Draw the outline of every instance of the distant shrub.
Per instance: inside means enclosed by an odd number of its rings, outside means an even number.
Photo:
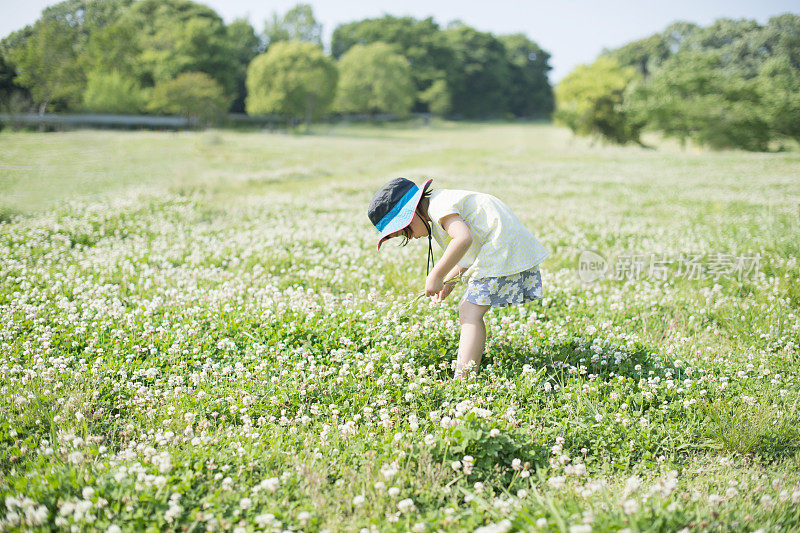
[[[273,44],[267,52],[256,57],[248,67],[246,84],[247,88],[246,110],[250,114],[278,114],[293,118],[305,118],[307,124],[327,110],[334,98],[338,74],[333,60],[325,56],[319,46],[305,42],[287,42]]]
[[[153,90],[147,109],[152,112],[168,114],[177,114],[207,122],[225,112],[230,105],[230,101],[219,84],[207,74],[199,72],[179,74],[175,79],[157,83]]]
[[[87,78],[87,85],[83,95],[83,105],[85,110],[97,112],[120,113],[134,114],[143,111],[147,105],[148,94],[139,85],[135,79],[125,76],[117,71],[112,72],[91,72]]]
[[[639,142],[641,124],[634,122],[622,107],[626,87],[637,76],[633,67],[622,67],[613,59],[601,56],[593,64],[579,66],[560,82],[555,90],[557,107],[554,117],[556,121],[569,127],[575,134],[584,136],[599,135],[618,143]]]
[[[339,111],[357,113],[389,113],[401,116],[407,115],[414,101],[415,89],[411,74],[411,68],[407,59],[394,51],[390,45],[380,42],[367,45],[356,45],[344,54],[338,65],[340,75],[334,107]]]
[[[632,87],[625,109],[636,120],[646,123],[647,127],[661,130],[665,136],[678,138],[682,143],[688,138],[699,144],[704,144],[716,149],[725,148],[742,148],[748,150],[766,150],[770,137],[768,122],[764,115],[756,80],[746,79],[743,75],[725,69],[720,55],[713,52],[686,52],[677,54],[664,62],[647,83]]]

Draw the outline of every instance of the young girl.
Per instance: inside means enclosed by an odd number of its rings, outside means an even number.
[[[429,190],[432,179],[427,181],[421,189],[405,178],[395,178],[374,194],[368,210],[368,217],[380,233],[378,248],[389,238],[403,237],[403,246],[410,240],[428,236],[428,272],[425,284],[425,294],[440,304],[450,293],[454,286],[445,282],[470,270],[468,285],[459,305],[461,330],[455,376],[459,377],[480,364],[486,340],[484,316],[491,306],[502,307],[534,300],[542,296],[542,284],[538,264],[550,255],[535,237],[500,199],[488,194],[459,190]],[[430,269],[433,257],[431,238],[435,239],[444,252],[438,264]]]

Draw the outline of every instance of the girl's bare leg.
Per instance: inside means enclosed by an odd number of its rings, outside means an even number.
[[[486,330],[483,318],[491,306],[487,305],[479,305],[463,300],[459,305],[459,315],[461,327],[461,333],[455,374],[457,379],[469,372],[477,373],[477,368],[481,361],[486,341]]]

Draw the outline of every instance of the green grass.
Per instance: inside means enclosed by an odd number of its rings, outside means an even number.
[[[800,528],[800,412],[798,408],[799,332],[800,153],[710,152],[657,142],[658,149],[595,145],[548,124],[438,123],[431,125],[317,125],[312,135],[222,131],[175,133],[87,131],[48,134],[0,132],[0,500],[0,529],[173,530],[235,529],[363,531],[470,531],[493,524],[500,530],[629,531],[788,531]],[[479,376],[470,383],[454,382],[451,364],[458,344],[457,288],[443,307],[413,301],[423,285],[425,251],[420,243],[375,251],[375,233],[365,214],[373,190],[395,176],[435,178],[434,187],[484,190],[505,200],[552,254],[543,264],[544,298],[522,306],[493,310],[486,316],[489,340]],[[662,280],[651,274],[581,282],[577,259],[591,249],[617,267],[627,254],[665,254],[670,260]],[[680,257],[695,252],[707,268],[715,257],[760,256],[747,275],[686,276]]]

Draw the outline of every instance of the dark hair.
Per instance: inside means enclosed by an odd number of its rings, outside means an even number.
[[[409,225],[402,229],[402,239],[399,246],[406,246],[410,239],[411,234]],[[431,189],[426,189],[421,196],[420,201],[421,204],[422,198],[429,198],[431,195]],[[415,212],[421,216],[421,213],[419,213],[419,203]]]

